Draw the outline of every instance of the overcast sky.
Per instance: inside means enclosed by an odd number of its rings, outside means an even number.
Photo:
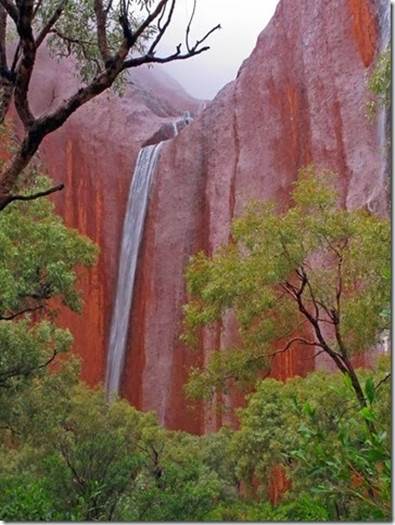
[[[198,98],[211,99],[228,82],[234,79],[243,60],[249,56],[255,46],[257,38],[272,17],[279,0],[198,0],[190,41],[192,44],[212,27],[220,23],[223,28],[209,37],[210,50],[196,57],[183,61],[171,63],[161,67],[179,81],[190,94]],[[165,40],[160,48],[161,54],[165,53],[174,52],[176,43],[184,42],[184,31],[190,17],[193,5],[193,0],[177,0],[176,8],[172,25],[168,30]]]

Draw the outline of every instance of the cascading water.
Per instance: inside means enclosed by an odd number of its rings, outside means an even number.
[[[125,356],[126,342],[128,330],[130,310],[132,302],[133,292],[139,249],[143,231],[151,180],[162,143],[147,146],[140,150],[129,192],[127,207],[123,227],[116,295],[111,324],[107,363],[106,389],[109,396],[118,394]]]
[[[119,393],[121,379],[126,353],[130,313],[133,297],[133,291],[139,251],[144,228],[144,224],[148,202],[150,186],[162,143],[146,146],[140,150],[136,164],[129,192],[126,213],[123,226],[116,295],[111,322],[109,344],[107,356],[106,385],[107,396],[111,397]],[[178,129],[193,121],[190,113],[186,112],[181,120],[173,122],[174,138],[178,133]]]

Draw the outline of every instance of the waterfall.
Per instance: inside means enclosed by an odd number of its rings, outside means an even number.
[[[384,49],[390,44],[391,38],[391,3],[387,0],[380,0],[378,4],[378,19],[380,31],[380,39],[379,46],[381,52]]]
[[[124,219],[118,273],[117,287],[111,322],[109,343],[107,355],[106,390],[109,397],[119,393],[120,383],[123,370],[127,345],[130,312],[133,298],[133,291],[138,259],[139,250],[144,229],[144,224],[148,203],[150,186],[162,143],[149,145],[141,149],[138,156],[129,192],[126,214]],[[178,130],[193,120],[190,112],[185,112],[182,118],[172,122],[174,137],[178,135]]]
[[[377,177],[380,182],[372,188],[372,192],[367,203],[368,210],[374,213],[380,213],[384,208],[389,215],[391,208],[391,173],[392,169],[391,142],[391,107],[379,107],[377,109],[377,137],[379,162],[380,164],[377,171]],[[377,0],[377,17],[379,29],[378,48],[379,54],[386,50],[391,46],[391,6],[389,0]]]
[[[129,320],[139,250],[143,232],[151,180],[160,150],[161,143],[142,148],[139,153],[129,193],[125,218],[124,218],[115,303],[112,317],[107,361],[106,388],[108,395],[118,394],[125,356]]]
[[[190,111],[185,111],[183,115],[182,120],[186,125],[190,124],[193,120],[193,118]]]

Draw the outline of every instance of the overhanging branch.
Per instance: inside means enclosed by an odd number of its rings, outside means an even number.
[[[12,202],[17,201],[30,201],[35,200],[39,198],[44,197],[56,192],[60,191],[64,189],[64,184],[60,184],[56,186],[43,191],[39,192],[29,195],[11,195],[6,199],[4,201],[0,201],[0,210],[4,209],[8,205]]]

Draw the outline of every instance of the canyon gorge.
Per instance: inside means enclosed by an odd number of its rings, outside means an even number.
[[[128,77],[123,96],[106,92],[75,113],[63,127],[46,138],[40,150],[41,161],[53,180],[66,183],[64,191],[55,197],[57,208],[67,224],[90,237],[101,248],[97,265],[81,273],[81,284],[85,303],[82,315],[62,310],[59,322],[73,332],[75,352],[81,357],[82,377],[89,385],[104,384],[108,375],[108,354],[118,287],[130,300],[130,308],[122,309],[125,345],[124,360],[118,360],[118,378],[112,388],[141,410],[154,410],[165,427],[201,433],[216,429],[232,417],[215,409],[216,401],[191,405],[182,391],[191,366],[204,364],[213,348],[226,348],[236,336],[236,328],[230,316],[213,329],[204,331],[198,351],[192,352],[180,341],[183,311],[186,295],[184,273],[189,257],[201,249],[210,254],[229,240],[231,220],[240,214],[251,199],[275,200],[282,207],[289,205],[289,195],[299,168],[310,164],[335,171],[343,205],[348,209],[362,207],[384,216],[388,215],[389,169],[384,140],[387,117],[384,111],[371,120],[365,115],[369,95],[367,82],[379,52],[387,45],[389,37],[389,4],[380,0],[281,0],[269,25],[261,32],[252,55],[241,65],[237,78],[220,91],[213,101],[195,100],[158,68],[133,70]],[[136,268],[134,284],[119,287],[118,272],[128,272],[122,249],[124,219],[127,214],[129,187],[139,156],[148,148],[155,152],[146,189],[147,208],[141,217],[141,245],[134,255]],[[38,115],[50,103],[54,108],[76,85],[72,63],[57,63],[43,51],[33,81],[34,109]],[[280,379],[305,374],[321,364],[296,347],[275,360],[271,375]],[[240,401],[237,394],[225,402],[233,406]]]

